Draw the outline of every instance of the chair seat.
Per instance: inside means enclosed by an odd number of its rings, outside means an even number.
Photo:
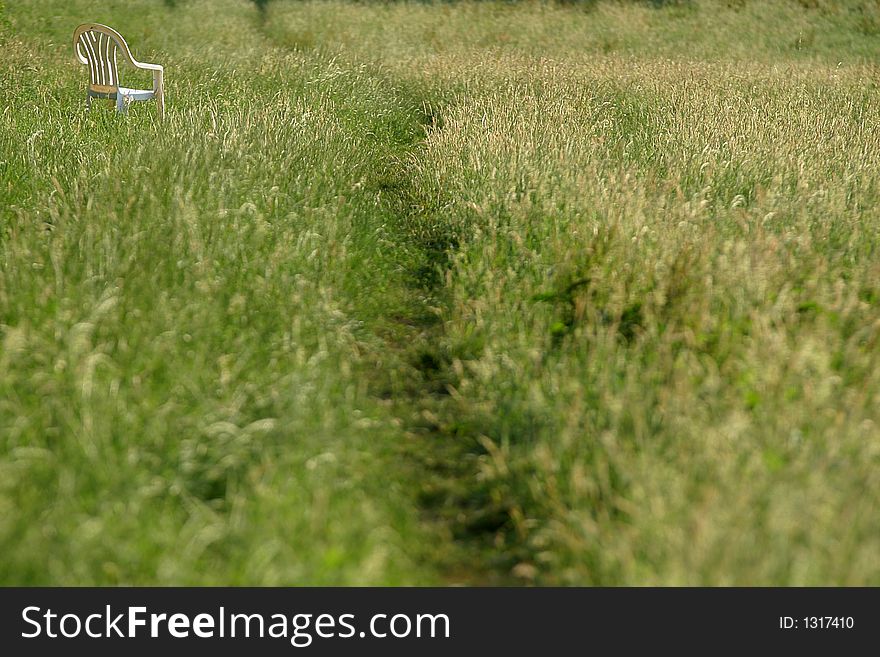
[[[155,97],[155,92],[151,90],[141,90],[118,87],[118,93],[122,95],[126,100],[133,101],[149,100]]]

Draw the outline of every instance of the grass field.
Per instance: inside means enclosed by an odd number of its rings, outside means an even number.
[[[872,0],[519,3],[362,3],[273,0],[262,10],[248,0],[20,1],[0,9],[0,514],[0,584],[287,584],[878,585],[880,578],[880,6]],[[72,59],[72,29],[84,21],[109,23],[125,35],[137,58],[166,66],[167,120],[145,102],[119,118],[109,106],[84,110],[86,70]],[[150,82],[125,69],[127,87]]]

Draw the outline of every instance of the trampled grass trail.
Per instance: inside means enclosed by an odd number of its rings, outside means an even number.
[[[650,4],[268,2],[262,11],[246,0],[143,0],[122,4],[33,0],[7,7],[0,33],[6,57],[0,65],[0,548],[0,581],[9,584],[871,584],[880,578],[877,229],[880,104],[876,81],[880,16],[871,3],[713,2]],[[106,108],[83,112],[84,72],[73,62],[69,40],[76,23],[95,20],[119,28],[139,57],[167,66],[168,118],[160,124],[148,103],[121,119]]]

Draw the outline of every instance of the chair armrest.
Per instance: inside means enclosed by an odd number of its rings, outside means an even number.
[[[135,67],[141,69],[155,71],[163,71],[163,67],[161,65],[149,63],[137,62],[133,62]]]
[[[133,61],[134,66],[139,69],[153,71],[153,90],[158,93],[163,91],[164,87],[164,68],[160,65],[156,64]]]

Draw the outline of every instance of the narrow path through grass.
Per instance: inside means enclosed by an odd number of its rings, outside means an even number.
[[[401,454],[408,467],[413,468],[424,519],[443,539],[434,558],[441,574],[452,584],[493,585],[512,584],[510,552],[495,549],[509,520],[507,510],[498,508],[479,484],[479,459],[484,453],[477,434],[455,417],[457,407],[449,402],[455,375],[444,347],[444,327],[441,316],[449,307],[443,284],[460,237],[456,228],[433,209],[442,201],[427,203],[417,180],[408,172],[419,160],[424,144],[424,138],[409,145],[375,181],[383,206],[396,218],[400,241],[419,253],[406,273],[411,301],[405,312],[395,316],[385,337],[389,350],[399,353],[407,368],[390,371],[376,394],[389,400],[408,436]],[[442,129],[442,114],[430,100],[421,102],[425,140]]]

